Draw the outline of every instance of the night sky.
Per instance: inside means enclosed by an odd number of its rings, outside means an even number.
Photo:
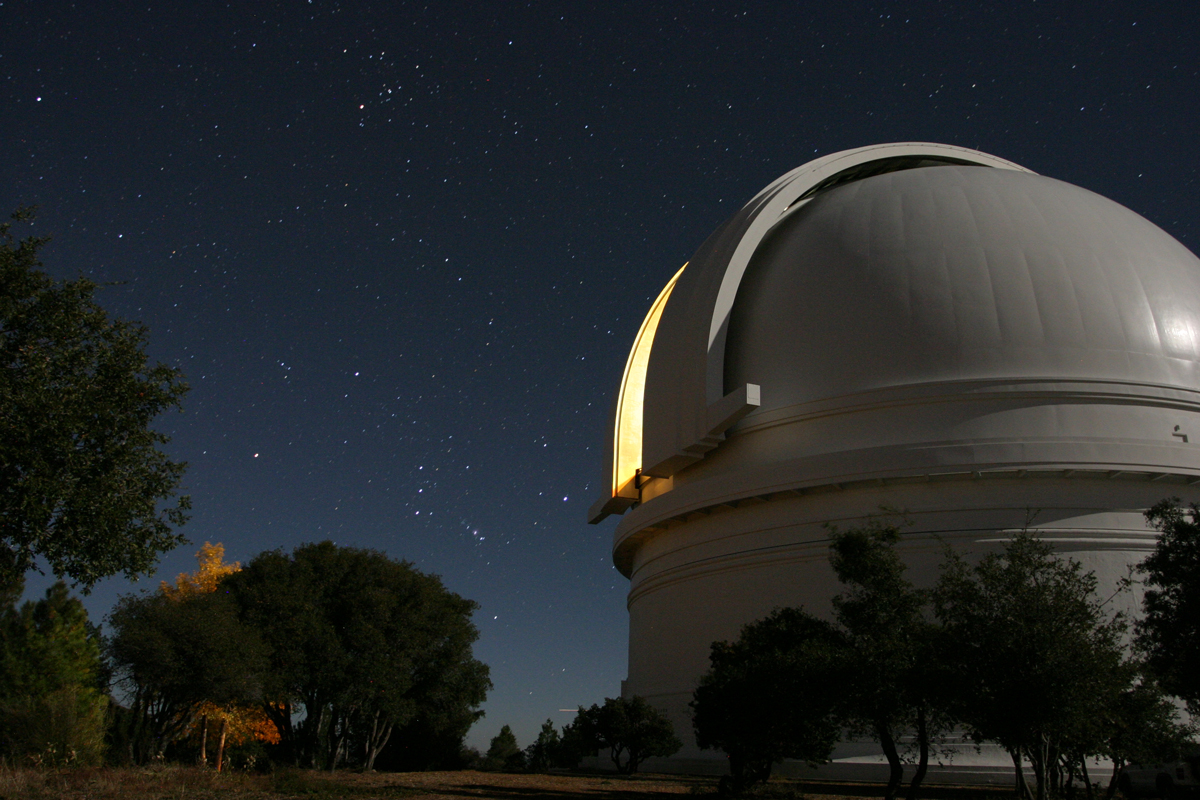
[[[821,154],[874,143],[922,139],[976,148],[1106,195],[1151,219],[1196,252],[1200,238],[1200,2],[1081,2],[563,3],[146,2],[0,1],[0,212],[37,203],[36,233],[55,237],[42,254],[52,274],[110,283],[98,296],[108,311],[149,326],[151,358],[182,368],[192,388],[182,411],[158,419],[172,455],[189,463],[184,487],[195,505],[185,545],[165,556],[158,575],[133,585],[122,578],[104,581],[85,602],[100,621],[117,597],[195,567],[194,553],[205,540],[224,543],[232,560],[325,538],[407,559],[479,604],[476,656],[491,666],[494,689],[468,742],[481,747],[507,722],[526,746],[543,720],[571,721],[566,709],[616,695],[627,667],[626,581],[610,564],[612,521],[588,527],[584,512],[598,496],[605,416],[636,330],[655,295],[712,230],[773,178]],[[49,581],[31,576],[30,597]]]

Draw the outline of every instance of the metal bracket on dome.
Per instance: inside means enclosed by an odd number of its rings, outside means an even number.
[[[685,466],[700,460],[723,440],[725,432],[748,413],[761,405],[761,390],[759,384],[747,384],[708,406],[707,410],[706,435],[686,446],[678,453],[642,471],[646,476],[667,478],[673,475]]]
[[[596,524],[612,514],[622,514],[639,501],[640,488],[636,478],[622,486],[613,497],[602,497],[589,508],[587,516],[589,524]]]

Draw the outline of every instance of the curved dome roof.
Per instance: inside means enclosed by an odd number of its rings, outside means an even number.
[[[1089,379],[1200,388],[1200,261],[1176,240],[1139,215],[1088,190],[1034,174],[972,166],[950,165],[913,169],[867,178],[825,192],[781,221],[758,246],[737,293],[726,343],[724,386],[761,383],[763,408],[807,402],[878,388],[928,382],[1004,378]]]
[[[637,337],[615,405],[606,463],[612,489],[589,512],[593,522],[642,500],[641,487],[652,478],[671,478],[723,443],[726,431],[748,412],[758,425],[791,417],[781,409],[853,406],[855,395],[904,387],[1001,380],[1082,381],[1200,391],[1200,260],[1168,234],[1133,212],[1092,192],[1036,174],[990,155],[943,145],[905,143],[847,150],[804,165],[772,183],[712,235],[660,294]]]

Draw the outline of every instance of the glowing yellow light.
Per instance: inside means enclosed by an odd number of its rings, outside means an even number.
[[[613,476],[613,496],[617,496],[626,485],[633,481],[642,465],[643,404],[648,363],[657,326],[673,288],[687,264],[685,264],[670,280],[653,304],[638,333],[626,365],[619,395],[615,425]]]

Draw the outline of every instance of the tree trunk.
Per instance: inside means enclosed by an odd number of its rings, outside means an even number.
[[[329,770],[331,773],[335,772],[338,764],[340,762],[345,738],[344,736],[340,735],[335,738],[335,744],[330,764]]]
[[[292,722],[291,702],[285,701],[278,703],[264,703],[262,707],[266,715],[275,726],[279,734],[284,753],[284,758],[296,767],[300,767],[300,755],[296,740],[296,734]]]
[[[129,755],[131,765],[143,765],[146,756],[144,748],[146,720],[146,707],[139,693],[132,704],[132,716],[133,720],[130,726],[129,739]]]
[[[1119,785],[1119,778],[1123,765],[1123,760],[1116,757],[1113,761],[1113,768],[1109,783],[1105,795],[1105,800],[1112,800],[1116,792]]]
[[[384,717],[382,724],[379,719],[380,715],[377,711],[373,720],[371,732],[367,742],[367,749],[365,765],[365,771],[369,772],[373,770],[375,759],[390,739],[394,726],[389,717]]]
[[[890,730],[885,724],[876,723],[876,734],[887,758],[890,770],[889,780],[885,791],[883,800],[894,800],[897,794],[903,778],[903,767]]]
[[[343,713],[339,713],[335,710],[331,716],[330,729],[330,734],[333,739],[332,757],[329,769],[333,773],[343,756],[349,731],[351,717],[355,712],[353,707]]]
[[[1064,788],[1063,777],[1063,769],[1065,765],[1060,757],[1057,747],[1052,744],[1048,743],[1044,749],[1045,757],[1047,787],[1046,794],[1056,796],[1060,794]]]
[[[917,733],[919,752],[919,759],[917,769],[908,789],[907,800],[917,800],[918,792],[927,772],[928,766],[929,744],[925,709],[923,706],[918,708],[917,719]]]
[[[1024,775],[1021,752],[1018,750],[1009,750],[1014,766],[1014,770],[1015,780],[1014,791],[1017,796],[1027,800],[1031,800],[1032,796]]]
[[[207,767],[207,759],[206,750],[208,731],[208,719],[207,715],[202,715],[200,723],[201,727],[201,736],[199,762],[200,766]]]
[[[224,716],[221,721],[216,767],[217,772],[220,773],[223,767],[223,759],[227,733],[228,721]]]
[[[304,729],[305,747],[307,751],[306,756],[312,769],[321,769],[323,765],[319,761],[323,754],[323,733],[328,712],[328,707],[324,702],[314,705],[306,702],[306,709],[319,708],[319,712],[315,719],[308,717],[304,720]]]
[[[1048,747],[1043,736],[1038,736],[1036,755],[1032,760],[1035,773],[1035,800],[1047,800],[1047,782],[1048,774],[1047,753]]]
[[[620,757],[623,752],[623,748],[611,747],[610,750],[610,757],[616,768],[618,774],[625,774],[626,771],[621,762]]]
[[[1094,795],[1094,790],[1090,778],[1086,762],[1086,756],[1081,758],[1081,772],[1085,787],[1085,792],[1087,800],[1095,800]]]

